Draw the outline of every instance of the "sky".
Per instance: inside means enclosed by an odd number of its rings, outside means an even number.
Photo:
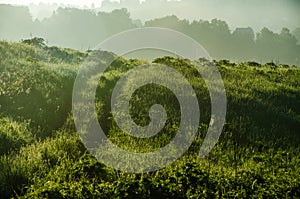
[[[28,5],[33,3],[36,4],[43,3],[47,4],[47,3],[51,4],[55,3],[59,4],[63,4],[81,6],[90,6],[94,3],[95,6],[101,6],[101,4],[102,0],[42,0],[44,1],[38,0],[0,0],[0,3],[10,4],[19,5]]]
[[[216,18],[226,21],[231,29],[235,29],[237,27],[252,27],[256,32],[260,31],[264,26],[276,32],[280,32],[283,26],[293,30],[300,26],[300,0],[180,0],[174,0],[167,2],[167,0],[146,0],[143,4],[135,3],[139,0],[121,0],[121,4],[115,2],[119,0],[114,0],[115,3],[109,3],[109,0],[25,0],[0,0],[0,3],[6,3],[17,5],[30,5],[30,11],[34,19],[39,18],[49,17],[58,6],[62,4],[67,5],[71,5],[79,7],[91,7],[92,5],[100,11],[110,11],[117,8],[127,7],[133,19],[141,19],[142,21],[174,14],[181,19],[196,20],[209,20]],[[56,6],[37,6],[39,3],[48,4],[56,3]]]

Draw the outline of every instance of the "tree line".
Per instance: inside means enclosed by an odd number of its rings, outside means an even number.
[[[27,7],[19,7],[7,5],[0,5],[0,39],[12,41],[18,41],[22,39],[33,37],[41,37],[46,39],[48,45],[57,45],[82,50],[87,50],[92,48],[105,39],[114,34],[130,29],[140,27],[153,27],[151,26],[170,28],[185,33],[203,45],[214,59],[230,59],[238,62],[247,60],[256,61],[262,63],[273,61],[274,62],[298,65],[300,64],[300,51],[299,38],[300,28],[295,29],[293,32],[286,28],[282,28],[281,32],[277,33],[273,32],[267,28],[255,33],[251,27],[242,27],[231,30],[226,22],[218,19],[214,19],[210,21],[201,20],[195,21],[191,21],[180,19],[174,15],[147,21],[143,24],[140,20],[133,20],[130,15],[127,9],[120,9],[109,12],[98,12],[94,10],[83,10],[75,8],[58,8],[51,17],[41,20],[33,20]]]

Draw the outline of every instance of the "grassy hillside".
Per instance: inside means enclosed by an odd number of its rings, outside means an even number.
[[[270,63],[263,65],[253,62],[235,64],[225,60],[215,62],[223,78],[228,102],[226,123],[217,145],[205,159],[199,159],[198,152],[209,125],[211,104],[206,85],[192,65],[203,64],[203,61],[193,62],[177,58],[167,57],[155,59],[154,63],[167,65],[179,71],[189,82],[197,94],[201,113],[201,119],[197,137],[185,155],[171,165],[159,171],[140,174],[125,173],[110,168],[97,161],[84,147],[76,131],[71,113],[73,84],[80,65],[89,53],[72,50],[45,46],[43,40],[35,39],[16,43],[0,42],[0,198],[177,198],[300,198],[300,133],[300,68]],[[180,107],[174,95],[167,89],[161,86],[149,85],[142,87],[135,92],[130,102],[130,111],[132,118],[137,124],[146,125],[149,121],[149,107],[156,103],[162,104],[169,116],[166,125],[158,135],[148,139],[133,138],[119,129],[110,112],[110,97],[115,84],[125,72],[132,68],[148,62],[137,60],[127,60],[106,52],[99,51],[100,63],[112,57],[116,58],[99,83],[96,95],[96,108],[99,122],[112,142],[125,149],[132,151],[152,151],[165,145],[173,138],[178,129],[180,114]]]

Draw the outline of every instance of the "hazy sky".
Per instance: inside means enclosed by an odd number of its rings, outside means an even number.
[[[20,5],[28,5],[32,3],[37,4],[41,3],[40,2],[48,4],[47,3],[53,4],[51,3],[66,4],[67,4],[79,6],[91,6],[92,2],[93,3],[98,6],[100,6],[102,1],[103,0],[42,0],[44,1],[38,0],[0,0],[0,3],[6,3]]]
[[[139,0],[121,0],[121,3],[107,3],[108,1],[100,8],[102,0],[28,0],[0,0],[0,3],[5,3],[23,5],[28,5],[32,3],[36,4],[43,3],[47,4],[48,3],[52,4],[54,3],[84,7],[83,6],[91,7],[92,4],[101,11],[110,11],[117,8],[127,7],[130,12],[133,19],[140,19],[143,21],[168,15],[174,14],[182,19],[197,20],[201,19],[208,20],[216,18],[224,20],[229,24],[230,28],[243,27],[251,27],[256,31],[260,31],[264,26],[269,28],[276,32],[280,31],[282,27],[286,27],[292,30],[300,26],[300,0],[188,0],[174,1],[167,2],[167,0],[147,0],[143,4],[135,3]],[[30,5],[30,11],[34,18],[45,17],[52,14],[54,8],[55,10],[58,6],[39,6]]]

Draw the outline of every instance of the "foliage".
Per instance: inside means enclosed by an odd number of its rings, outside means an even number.
[[[42,38],[38,38],[37,37],[30,39],[26,39],[21,42],[27,44],[29,45],[32,45],[38,47],[44,47],[45,45],[45,40]]]
[[[195,64],[208,64],[207,60],[200,59],[194,62],[184,59],[169,57],[157,58],[154,63],[170,66],[179,72],[189,81],[196,93],[199,100],[201,117],[198,134],[194,142],[184,156],[165,168],[158,171],[141,174],[124,173],[107,167],[95,159],[84,147],[76,132],[71,111],[72,90],[77,70],[87,54],[69,49],[21,43],[0,42],[0,80],[1,84],[0,93],[0,176],[0,198],[184,198],[300,198],[300,136],[298,132],[300,128],[300,69],[272,62],[262,65],[252,61],[241,63],[233,63],[228,60],[214,61],[222,75],[228,100],[228,110],[222,135],[217,145],[205,159],[198,158],[198,152],[209,125],[210,115],[210,99],[205,83],[194,68]],[[130,113],[136,123],[142,125],[149,123],[149,106],[158,103],[163,104],[169,116],[166,125],[162,131],[154,138],[144,139],[133,138],[118,128],[110,112],[110,96],[117,81],[130,69],[148,63],[138,60],[126,60],[108,52],[98,51],[94,55],[102,62],[115,59],[99,83],[96,93],[96,108],[99,122],[112,142],[125,149],[133,151],[152,151],[168,143],[176,133],[180,122],[180,108],[175,96],[166,88],[153,85],[143,86],[135,92],[130,102]]]
[[[1,126],[0,127],[0,155],[8,154],[10,151],[15,150],[19,150],[21,146],[23,146],[31,143],[34,141],[34,137],[32,133],[30,132],[29,128],[28,123],[25,122],[19,123],[9,118],[5,117],[4,117],[0,119]]]
[[[300,56],[300,28],[298,27],[292,32],[286,28],[282,28],[278,34],[267,28],[263,28],[255,33],[252,27],[242,28],[238,27],[231,30],[227,22],[219,19],[203,20],[198,20],[190,21],[186,19],[181,19],[174,15],[170,16],[166,16],[154,19],[139,19],[133,20],[127,9],[123,8],[106,12],[95,10],[82,9],[66,7],[60,7],[56,8],[52,15],[40,21],[34,20],[30,14],[28,7],[6,5],[0,4],[0,39],[5,39],[11,41],[19,41],[21,38],[32,37],[22,42],[44,47],[45,41],[35,36],[47,38],[46,43],[72,48],[83,50],[89,50],[111,36],[118,33],[135,28],[146,27],[159,27],[172,29],[184,33],[199,42],[211,55],[215,59],[228,59],[240,61],[244,61],[253,60],[262,64],[271,60],[287,64],[299,65]],[[290,8],[290,13],[296,21],[297,17],[296,9]],[[148,11],[152,11],[153,2],[149,4],[147,2],[141,7],[146,6]],[[190,0],[189,5],[195,5],[199,6],[195,0]],[[167,1],[156,1],[156,3],[163,5]],[[130,5],[136,4],[132,9],[140,3],[136,1]],[[285,2],[281,5],[294,5]],[[146,23],[136,22],[140,20],[145,20]],[[143,13],[146,16],[153,16],[153,11],[150,15]],[[278,22],[285,26],[283,20]],[[171,5],[169,1],[166,6]],[[169,44],[171,46],[177,44]]]

